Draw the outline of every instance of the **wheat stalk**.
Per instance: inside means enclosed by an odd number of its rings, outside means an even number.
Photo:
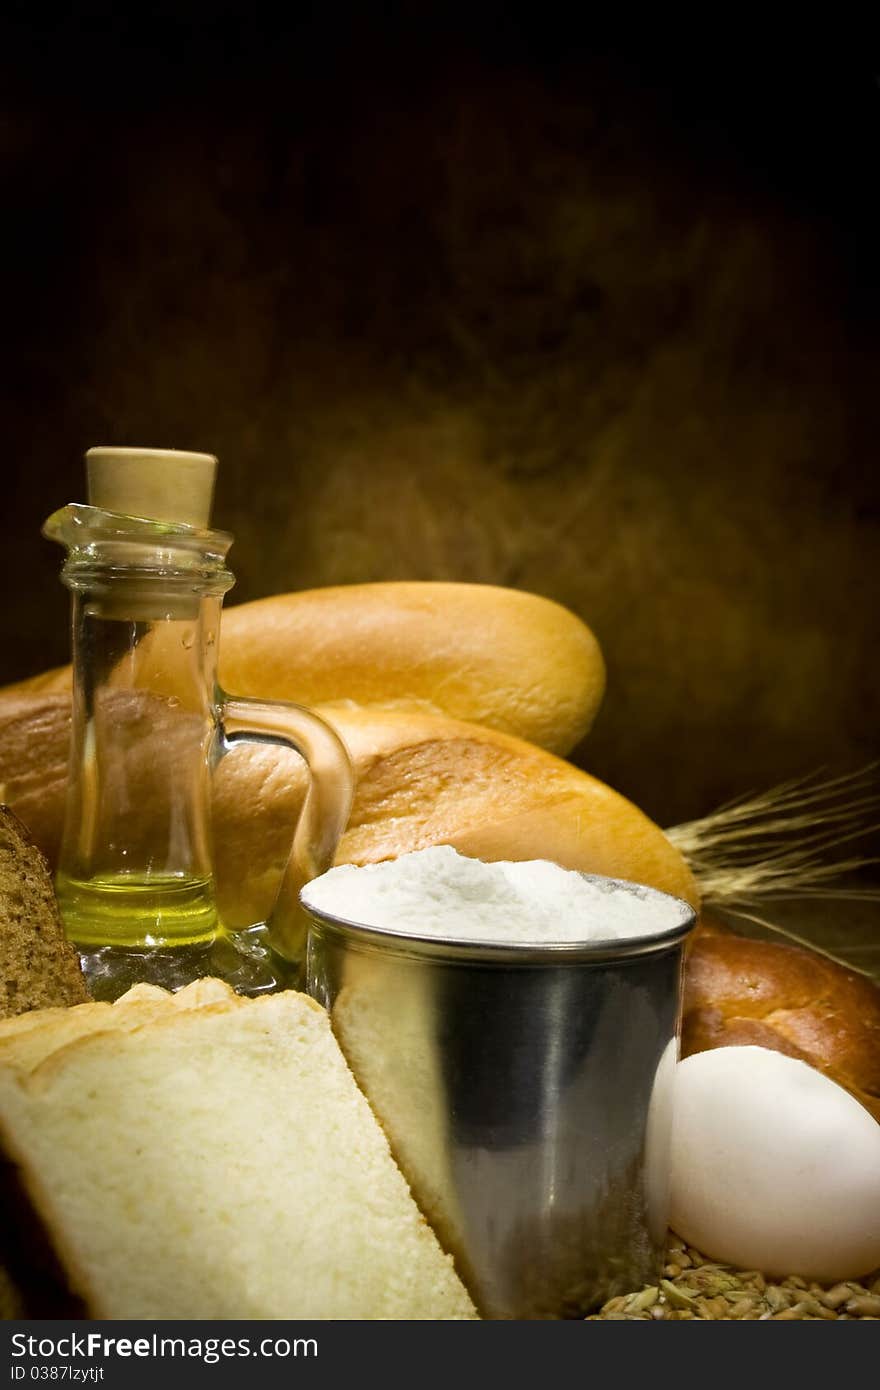
[[[855,772],[830,776],[823,770],[735,799],[706,816],[666,829],[666,835],[685,857],[697,881],[704,904],[788,938],[813,950],[822,949],[766,917],[766,904],[777,898],[880,901],[880,886],[853,886],[850,877],[880,861],[877,856],[840,853],[841,848],[880,830],[880,788],[877,783],[878,763],[873,763]]]

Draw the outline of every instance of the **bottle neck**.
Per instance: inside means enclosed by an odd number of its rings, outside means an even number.
[[[110,620],[144,623],[197,621],[203,601],[222,598],[235,581],[224,560],[233,539],[227,533],[203,531],[184,525],[159,522],[107,512],[73,503],[51,516],[45,524],[44,533],[64,545],[67,552],[61,575],[63,583],[75,594],[82,595],[87,613]]]
[[[219,604],[234,580],[227,570],[207,576],[187,571],[180,573],[170,571],[156,572],[134,568],[117,569],[69,558],[62,571],[62,581],[72,592],[75,604],[84,616],[137,623],[190,622],[197,623],[205,605]]]
[[[222,595],[165,583],[146,583],[126,575],[105,583],[72,585],[72,653],[75,718],[79,710],[92,709],[103,692],[137,692],[174,702],[176,706],[210,719],[216,679]]]
[[[133,617],[149,620],[152,610],[159,619],[166,612],[184,617],[202,597],[224,595],[235,581],[225,562],[232,538],[228,533],[122,515],[79,504],[71,504],[54,513],[44,524],[43,533],[67,548],[61,579],[72,590],[90,593],[92,602],[103,605],[116,616],[123,616],[127,604]]]

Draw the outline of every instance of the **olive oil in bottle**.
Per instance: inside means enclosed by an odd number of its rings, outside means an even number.
[[[138,981],[175,989],[204,975],[218,975],[244,994],[276,988],[301,971],[307,927],[298,897],[303,881],[329,866],[351,806],[352,776],[348,755],[333,729],[300,706],[229,696],[216,681],[222,598],[235,581],[225,562],[232,535],[208,528],[217,459],[212,455],[172,450],[100,447],[86,455],[89,503],[71,503],[49,516],[42,530],[66,550],[61,579],[71,592],[73,699],[65,819],[55,883],[60,912],[95,997],[114,999]],[[215,893],[211,817],[211,778],[228,751],[243,741],[295,747],[306,759],[314,794],[298,824],[269,923],[233,928],[220,921]]]
[[[76,879],[61,871],[56,878],[56,892],[67,933],[82,948],[110,946],[137,948],[196,945],[213,941],[220,928],[211,877],[189,877],[183,874],[167,875],[150,875],[119,873]]]

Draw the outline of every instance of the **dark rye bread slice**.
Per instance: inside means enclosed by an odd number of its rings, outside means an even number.
[[[90,998],[80,967],[77,952],[65,936],[47,863],[18,818],[5,806],[0,806],[0,1018],[17,1015],[32,1009],[79,1004]]]

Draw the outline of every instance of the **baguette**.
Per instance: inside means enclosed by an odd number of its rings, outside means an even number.
[[[369,1107],[356,1085],[322,1010],[314,1001],[293,991],[246,1001],[217,985],[201,998],[121,1000],[99,1017],[87,1006],[69,1011],[81,1019],[77,1036],[49,1040],[42,1056],[8,1063],[0,1048],[0,1141],[74,1295],[90,1318],[126,1319],[474,1319],[477,1315],[469,1296],[417,1207]]]
[[[420,713],[319,706],[347,744],[358,781],[351,818],[336,855],[339,863],[369,863],[439,843],[452,844],[463,853],[486,860],[547,858],[566,867],[637,880],[699,904],[698,888],[683,857],[656,825],[626,798],[572,765],[528,743],[482,726]],[[232,927],[263,919],[271,907],[306,790],[306,774],[298,756],[273,747],[240,745],[222,761],[213,781],[213,821],[218,898],[221,914]],[[12,695],[0,696],[0,779],[6,782],[7,795],[49,856],[57,857],[63,819],[70,704],[64,695]],[[164,726],[154,711],[148,722],[152,732],[139,749],[131,777],[131,794],[143,808],[143,841],[150,842],[151,738],[170,739],[180,724],[179,713]]]
[[[275,596],[223,609],[219,673],[223,687],[236,695],[288,700],[309,706],[332,703],[439,714],[487,725],[565,755],[587,734],[604,694],[605,668],[599,645],[589,628],[567,608],[537,595],[492,585],[428,582],[388,582],[323,588]],[[66,694],[70,688],[70,668],[63,666],[7,688],[12,694]],[[176,669],[176,662],[164,662],[158,649],[164,639],[180,640],[159,627],[147,639],[151,669],[167,672]]]

